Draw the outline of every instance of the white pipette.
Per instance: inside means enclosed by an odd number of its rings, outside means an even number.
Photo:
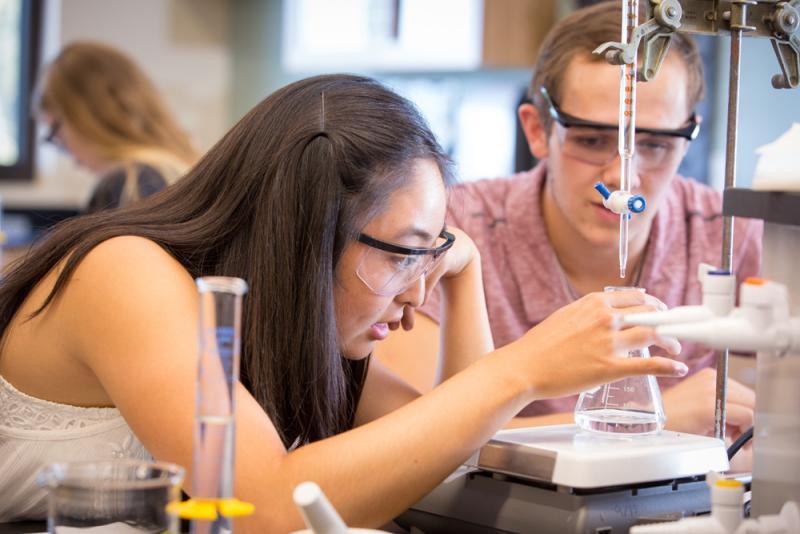
[[[328,500],[318,485],[313,482],[303,482],[296,487],[293,493],[293,500],[300,510],[307,527],[315,534],[347,534],[348,530],[344,522]]]

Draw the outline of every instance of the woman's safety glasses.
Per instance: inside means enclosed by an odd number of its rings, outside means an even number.
[[[542,87],[540,92],[548,108],[550,117],[556,124],[556,132],[564,155],[592,165],[605,166],[617,158],[619,142],[617,125],[593,122],[575,117],[562,111],[550,97],[546,89]],[[686,142],[695,139],[699,132],[699,125],[696,114],[692,114],[684,127],[672,130],[636,127],[634,158],[638,167],[643,170],[650,170],[679,163],[685,152]]]
[[[356,273],[360,280],[374,293],[381,296],[395,296],[405,291],[410,285],[429,272],[436,266],[447,250],[451,248],[455,240],[455,236],[444,229],[439,236],[434,247],[406,247],[382,241],[362,233],[358,235],[357,240],[367,246],[357,268]]]

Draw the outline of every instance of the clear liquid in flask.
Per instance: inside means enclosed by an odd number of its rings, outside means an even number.
[[[666,419],[659,387],[655,377],[648,375],[630,377],[581,393],[575,408],[574,416],[576,424],[583,430],[596,433],[622,435],[633,435],[654,434],[663,430]],[[628,352],[628,358],[649,358],[650,354],[647,348]],[[644,291],[640,288],[622,287],[606,287],[606,291],[635,290]]]

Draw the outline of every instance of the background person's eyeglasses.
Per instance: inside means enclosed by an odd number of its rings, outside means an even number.
[[[356,269],[356,273],[360,280],[374,293],[381,296],[393,296],[401,293],[436,266],[447,250],[451,248],[455,240],[455,236],[443,229],[434,247],[407,247],[383,241],[362,233],[358,235],[357,240],[367,246]]]
[[[539,90],[548,108],[549,115],[560,128],[556,129],[565,155],[593,165],[606,165],[616,158],[618,151],[618,125],[595,122],[579,118],[563,112],[550,97],[546,89],[543,87]],[[677,129],[636,128],[635,141],[635,157],[637,165],[644,170],[678,163],[685,153],[686,143],[696,138],[699,132],[699,125],[696,114],[692,113],[685,126]]]
[[[42,138],[44,142],[51,144],[58,148],[63,148],[63,143],[58,135],[61,128],[61,121],[55,120],[49,123],[48,128],[45,134]]]

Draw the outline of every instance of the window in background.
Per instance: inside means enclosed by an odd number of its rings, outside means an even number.
[[[459,177],[464,181],[512,174],[514,167],[515,126],[518,95],[526,85],[540,44],[564,4],[561,0],[359,0],[283,0],[280,4],[282,23],[281,54],[277,69],[283,79],[316,73],[342,71],[365,74],[376,77],[416,104],[424,115],[443,147],[457,164]]]
[[[33,126],[29,111],[30,96],[35,78],[35,66],[37,54],[38,30],[41,2],[37,0],[0,0],[0,82],[0,179],[31,179],[33,163]]]
[[[482,72],[473,76],[441,75],[400,77],[396,76],[384,76],[380,79],[400,94],[414,102],[428,122],[437,139],[456,164],[458,178],[464,182],[509,175],[514,172],[515,123],[518,97],[529,76],[526,70],[498,72]]]
[[[321,72],[338,70],[399,71],[473,69],[482,63],[483,4],[482,0],[439,0],[432,2],[425,0],[354,0],[283,0],[284,26],[282,58],[284,68],[291,72]]]

